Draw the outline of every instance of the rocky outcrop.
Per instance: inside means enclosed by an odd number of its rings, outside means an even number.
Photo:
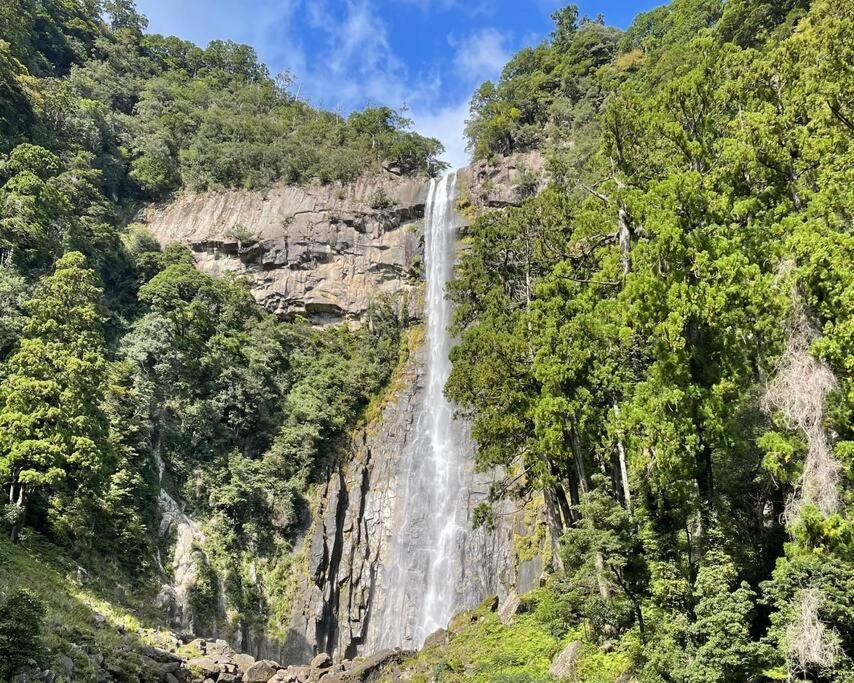
[[[162,575],[170,577],[169,583],[164,583],[157,597],[157,605],[167,613],[173,623],[190,632],[194,630],[194,616],[190,601],[190,592],[195,584],[200,564],[206,560],[199,549],[204,543],[204,535],[199,524],[189,516],[178,502],[164,487],[165,464],[159,454],[159,444],[154,450],[159,486],[158,504],[161,514],[159,536],[174,539],[171,565],[168,572],[166,567],[160,566]]]
[[[496,162],[488,160],[476,161],[459,172],[459,180],[462,186],[463,195],[471,205],[479,209],[488,208],[503,208],[517,205],[525,198],[536,194],[544,188],[547,177],[544,158],[539,151],[513,154]]]
[[[420,278],[421,252],[419,222],[424,214],[427,186],[425,180],[386,175],[362,179],[349,185],[276,186],[262,191],[234,190],[182,195],[170,204],[145,210],[138,217],[161,243],[183,242],[193,250],[199,270],[211,274],[237,273],[247,277],[257,301],[283,318],[303,314],[318,323],[358,320],[378,297],[387,296],[403,304]]]
[[[341,683],[375,680],[379,674],[392,669],[411,653],[396,649],[385,650],[366,657],[335,662],[326,654],[316,655],[309,664],[284,666],[273,660],[255,660],[251,656],[236,653],[225,641],[198,640],[191,642],[189,648],[199,654],[186,660],[186,655],[180,658],[173,652],[164,653],[168,656],[179,659],[181,666],[173,670],[178,680],[196,683]]]
[[[394,511],[401,455],[411,437],[419,390],[420,357],[417,353],[408,360],[394,381],[399,390],[391,392],[377,419],[354,435],[350,457],[336,466],[330,474],[320,498],[321,502],[313,526],[308,571],[301,581],[283,655],[284,662],[306,662],[319,651],[350,657],[356,655],[368,635],[370,610],[382,588],[378,575],[389,554],[389,545],[395,531]]]
[[[570,680],[575,674],[576,663],[582,649],[582,643],[576,640],[568,644],[554,659],[549,669],[549,674],[555,678],[561,680]]]
[[[389,394],[378,418],[354,435],[351,456],[331,471],[320,497],[320,507],[313,522],[308,568],[298,588],[287,640],[282,651],[282,662],[293,664],[307,662],[318,652],[330,653],[336,661],[372,654],[378,640],[376,615],[384,605],[384,573],[388,572],[393,542],[403,522],[397,502],[406,448],[416,435],[417,409],[423,386],[423,349],[413,353],[394,382],[398,389]],[[538,586],[551,560],[553,536],[549,532],[550,513],[542,498],[517,511],[509,501],[501,511],[495,529],[473,534],[463,550],[468,566],[462,591],[470,597],[468,608],[478,603],[486,595],[494,593],[501,602]],[[471,473],[468,519],[478,503],[484,500],[499,471]]]
[[[312,525],[308,566],[298,589],[282,659],[287,663],[302,663],[321,651],[332,655],[336,661],[372,653],[388,641],[378,633],[386,599],[385,588],[391,567],[393,544],[403,526],[403,507],[396,498],[405,490],[407,461],[416,432],[424,391],[423,350],[417,350],[408,360],[378,418],[354,435],[352,449],[330,472]],[[551,561],[554,534],[551,511],[542,498],[519,510],[510,501],[501,509],[495,529],[468,534],[461,550],[466,571],[458,590],[461,609],[473,607],[489,594],[495,594],[502,601],[538,586]],[[460,172],[469,196],[489,197],[492,207],[519,203],[515,185],[524,169],[542,173],[542,158],[531,154],[510,159],[499,165],[480,164]],[[476,473],[473,459],[466,477],[468,523],[476,506],[486,498],[495,479],[504,475],[499,471]]]
[[[411,653],[396,649],[375,653],[369,657],[334,662],[326,655],[319,655],[306,665],[284,666],[275,661],[265,659],[257,660],[252,656],[236,652],[225,640],[193,639],[160,630],[146,635],[157,639],[159,646],[140,643],[131,649],[111,654],[109,658],[99,654],[89,655],[96,668],[84,672],[76,667],[73,659],[61,654],[55,668],[28,668],[14,675],[13,683],[71,683],[75,681],[90,680],[105,683],[124,681],[138,681],[166,683],[351,683],[378,680],[379,675],[393,669]]]

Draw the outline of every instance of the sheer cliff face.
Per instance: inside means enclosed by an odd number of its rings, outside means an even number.
[[[261,191],[234,190],[183,195],[170,204],[147,209],[138,217],[163,245],[181,241],[193,250],[199,270],[216,276],[229,272],[248,276],[255,298],[271,312],[284,317],[303,314],[318,324],[360,320],[372,300],[384,295],[401,304],[406,303],[416,318],[420,309],[413,293],[422,278],[423,248],[421,225],[428,191],[426,180],[385,174],[346,185],[277,186]],[[462,170],[458,177],[467,198],[478,208],[498,208],[518,203],[525,171],[541,178],[544,162],[538,153],[511,156],[497,164],[479,162]]]
[[[304,313],[317,324],[359,319],[377,296],[388,296],[401,303],[407,300],[420,276],[420,220],[423,216],[427,187],[423,180],[386,176],[363,179],[353,184],[298,187],[278,186],[262,191],[237,190],[185,195],[168,205],[149,209],[139,217],[161,243],[183,242],[193,250],[199,270],[216,275],[232,272],[248,276],[255,298],[271,312],[286,317]]]
[[[438,203],[435,184],[425,226],[427,253],[426,345],[414,351],[377,420],[355,433],[351,452],[330,472],[310,534],[309,562],[294,604],[284,656],[286,663],[305,662],[320,651],[339,659],[371,654],[388,647],[417,648],[429,632],[446,625],[455,610],[471,609],[488,595],[497,595],[502,602],[513,602],[515,595],[536,587],[548,564],[555,532],[545,500],[520,509],[509,501],[500,512],[495,530],[470,530],[473,511],[486,497],[499,472],[474,473],[474,454],[464,424],[450,424],[451,407],[440,399],[447,372],[448,341],[446,330],[449,309],[442,305],[444,284],[454,259],[454,234],[460,223],[452,215],[454,192],[440,204],[445,208],[437,218]],[[474,206],[507,206],[519,202],[515,179],[525,163],[517,157],[496,168],[484,164],[464,170],[461,190]],[[438,617],[422,620],[433,594],[442,602]],[[441,592],[433,585],[437,566],[448,568]],[[464,457],[446,463],[452,451]],[[439,522],[440,534],[431,534]]]
[[[373,299],[385,295],[408,309],[413,319],[421,318],[424,252],[423,221],[428,191],[427,181],[385,176],[345,186],[275,187],[263,192],[233,191],[182,196],[170,205],[151,209],[140,217],[162,244],[177,241],[191,246],[199,269],[212,274],[234,272],[248,277],[256,300],[283,317],[304,314],[317,324],[359,321]],[[394,544],[405,522],[399,499],[405,488],[408,452],[417,432],[420,407],[425,403],[425,348],[415,348],[398,374],[377,418],[354,433],[350,447],[332,464],[319,494],[316,511],[300,546],[307,561],[300,571],[285,642],[240,643],[244,649],[292,664],[304,664],[321,651],[340,659],[373,653],[383,641],[378,634],[381,610],[386,607],[388,575],[394,563]],[[492,593],[505,602],[537,586],[550,561],[552,541],[557,535],[549,505],[541,502],[520,509],[508,501],[494,531],[470,534],[459,551],[465,560],[460,592],[474,601]],[[542,162],[537,154],[510,158],[497,165],[479,163],[459,172],[459,195],[479,210],[518,204],[525,169],[541,176]],[[473,462],[465,477],[467,525],[476,506],[485,498],[498,472],[473,473]]]
[[[373,654],[380,648],[379,620],[387,600],[388,573],[394,571],[394,544],[403,525],[404,507],[399,504],[407,474],[407,453],[417,435],[419,410],[425,390],[424,347],[414,351],[396,380],[397,390],[389,394],[378,417],[354,434],[349,454],[332,468],[320,493],[319,507],[304,543],[309,544],[308,565],[299,581],[286,640],[280,654],[284,664],[306,663],[319,652],[327,652],[337,660]],[[552,555],[553,524],[549,506],[540,501],[521,508],[509,500],[501,509],[495,530],[471,533],[460,550],[466,561],[460,589],[472,599],[465,605],[469,608],[488,595],[497,595],[502,605],[515,600],[515,596],[538,586]],[[475,506],[485,499],[498,472],[473,473],[473,462],[465,476],[468,483],[468,525]]]

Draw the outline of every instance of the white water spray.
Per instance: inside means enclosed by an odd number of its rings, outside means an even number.
[[[467,516],[472,452],[464,427],[454,420],[453,409],[444,395],[444,387],[450,372],[449,354],[451,343],[448,332],[452,312],[451,303],[445,298],[445,287],[452,276],[455,257],[456,225],[454,211],[456,176],[452,174],[430,182],[425,219],[425,263],[427,282],[425,309],[427,324],[425,383],[414,436],[404,455],[399,483],[398,514],[403,515],[400,530],[392,545],[391,557],[384,570],[382,605],[376,616],[369,651],[394,646],[417,649],[432,632],[446,626],[453,614],[482,598],[480,590],[466,581],[465,559],[467,542],[471,533]]]

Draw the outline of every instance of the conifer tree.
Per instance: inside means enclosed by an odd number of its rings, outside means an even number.
[[[87,505],[86,492],[95,488],[104,466],[106,455],[107,422],[103,409],[104,384],[107,365],[99,305],[102,294],[95,273],[87,268],[84,257],[79,252],[70,252],[57,261],[53,274],[43,280],[26,306],[29,315],[19,348],[8,360],[0,389],[0,473],[7,489],[13,516],[11,539],[16,541],[28,505],[37,494],[48,496],[50,522],[73,526],[79,523],[74,515]]]

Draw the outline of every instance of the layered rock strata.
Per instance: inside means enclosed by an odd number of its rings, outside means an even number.
[[[168,205],[150,208],[138,216],[163,246],[171,242],[183,242],[193,250],[199,270],[214,275],[234,273],[248,277],[255,298],[269,310],[285,318],[303,314],[318,324],[360,319],[373,301],[385,296],[403,304],[420,278],[421,244],[419,221],[423,216],[427,189],[423,179],[382,176],[363,179],[348,185],[276,186],[263,191],[234,190],[182,195]]]

